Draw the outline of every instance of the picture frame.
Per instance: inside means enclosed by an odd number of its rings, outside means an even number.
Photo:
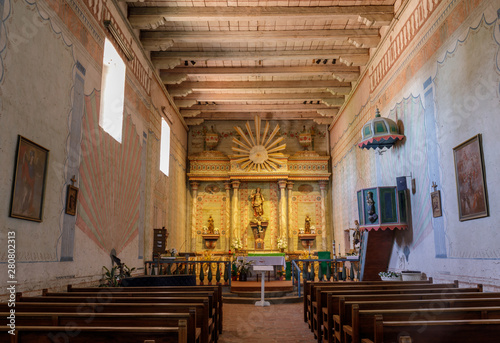
[[[76,187],[72,185],[68,185],[67,189],[66,206],[65,213],[74,216],[76,215],[76,209],[77,205],[79,188]]]
[[[487,191],[482,144],[482,136],[479,134],[453,148],[457,189],[459,220],[463,221],[485,217],[489,215]]]
[[[32,221],[41,222],[43,218],[43,204],[45,192],[49,155],[49,150],[34,142],[20,135],[19,134],[15,162],[12,192],[10,208],[10,217]]]
[[[439,189],[438,191],[431,192],[431,199],[433,218],[440,217],[442,216],[441,197]]]

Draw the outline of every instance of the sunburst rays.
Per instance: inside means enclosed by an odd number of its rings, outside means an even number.
[[[278,145],[284,140],[284,136],[274,139],[280,129],[278,123],[270,134],[268,138],[266,138],[269,131],[270,125],[268,121],[266,121],[263,134],[261,136],[261,118],[257,116],[254,117],[255,136],[251,129],[248,120],[245,125],[246,133],[239,127],[234,127],[241,139],[234,137],[232,142],[237,145],[232,147],[233,151],[240,153],[243,157],[233,160],[237,163],[241,163],[240,167],[247,172],[254,171],[260,172],[266,170],[269,172],[277,170],[282,162],[278,158],[284,156],[280,151],[286,149],[286,144]]]

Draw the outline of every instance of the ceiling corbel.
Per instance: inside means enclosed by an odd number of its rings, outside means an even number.
[[[344,102],[344,98],[331,98],[329,99],[321,99],[321,102],[326,105],[330,107],[338,107],[342,106]]]
[[[173,69],[178,66],[181,65],[182,62],[180,58],[162,58],[164,59],[153,60],[153,63],[157,69]]]
[[[188,108],[192,106],[197,104],[197,101],[195,100],[174,100],[175,104],[177,107],[178,108]]]
[[[187,80],[188,76],[187,74],[163,74],[160,76],[163,83],[168,85],[179,84]]]
[[[204,119],[200,118],[188,118],[190,119],[185,119],[185,121],[188,126],[192,126],[201,125],[204,121]]]
[[[190,118],[198,116],[201,112],[200,110],[180,110],[181,115],[184,117],[190,117]]]
[[[318,108],[317,113],[324,117],[332,117],[336,115],[338,113],[339,109],[337,108],[333,109],[319,109]]]

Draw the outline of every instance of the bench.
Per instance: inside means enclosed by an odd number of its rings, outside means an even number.
[[[220,313],[221,307],[218,306],[218,300],[217,302],[215,291],[206,289],[203,291],[198,291],[184,292],[180,291],[158,292],[135,291],[123,290],[116,290],[113,288],[100,288],[100,292],[92,291],[94,292],[49,292],[45,289],[41,292],[44,297],[84,297],[99,300],[98,302],[106,301],[107,302],[109,298],[134,297],[135,298],[140,297],[144,298],[161,297],[165,297],[172,298],[170,297],[185,298],[190,297],[194,298],[199,297],[208,297],[209,301],[209,307],[212,309],[209,316],[215,320],[214,326],[220,328],[219,321],[222,321],[222,317]],[[219,332],[214,329],[214,333],[218,336]]]
[[[208,343],[212,340],[209,332],[208,301],[205,299],[203,304],[182,304],[160,303],[91,303],[83,302],[79,303],[61,302],[54,303],[46,302],[20,302],[16,303],[16,314],[23,312],[46,312],[69,313],[86,314],[91,315],[94,313],[138,313],[142,314],[157,313],[187,313],[190,308],[194,308],[196,313],[196,327],[201,329],[201,343]],[[0,312],[9,312],[8,304],[0,304]]]
[[[422,343],[454,343],[458,342],[462,343],[497,342],[500,335],[500,319],[457,320],[427,321],[385,321],[381,315],[376,315],[375,322],[374,340],[362,339],[362,343],[380,343],[397,342]]]
[[[332,291],[340,292],[344,291],[347,292],[352,291],[367,292],[371,292],[375,290],[388,290],[388,291],[396,289],[400,290],[420,288],[431,289],[454,288],[458,287],[458,281],[451,284],[407,283],[394,282],[396,283],[388,282],[381,283],[374,285],[369,285],[354,283],[350,285],[346,285],[318,286],[311,288],[310,301],[310,306],[307,310],[307,321],[312,332],[314,332],[316,338],[320,341],[321,339],[321,330],[320,330],[322,321],[318,321],[322,313],[322,309],[326,307],[326,295],[321,295],[325,292]]]
[[[218,308],[218,312],[219,316],[217,319],[217,323],[219,331],[219,334],[221,334],[223,330],[223,312],[222,289],[222,285],[208,285],[204,286],[153,286],[145,287],[147,286],[129,287],[114,287],[112,291],[140,292],[146,292],[150,293],[163,292],[176,291],[185,292],[208,291],[214,291],[216,301]],[[101,287],[74,287],[71,285],[67,285],[67,292],[99,292],[104,289]]]
[[[358,300],[354,301],[345,301],[345,312],[349,311],[352,316],[352,306],[358,305],[360,310],[372,310],[405,309],[416,310],[420,308],[435,308],[440,309],[449,308],[472,307],[500,307],[500,297],[478,298],[464,298],[457,297],[450,299],[441,299],[443,298],[431,299],[405,300],[361,301]],[[329,338],[333,343],[333,338],[330,334]],[[336,339],[339,341],[343,340],[337,336]],[[477,293],[480,294],[490,294],[488,293]]]
[[[152,314],[146,313],[139,316],[135,313],[69,313],[47,312],[16,312],[15,316],[16,326],[65,326],[69,327],[76,326],[90,326],[95,327],[99,326],[106,327],[173,327],[178,326],[178,322],[182,320],[186,321],[186,335],[188,343],[200,342],[201,330],[196,328],[196,317],[195,309],[191,308],[188,313],[156,313]],[[0,316],[4,318],[9,316],[10,312],[1,312]]]
[[[385,321],[408,321],[431,320],[459,320],[482,319],[500,319],[500,307],[484,307],[438,308],[399,309],[385,310],[359,310],[359,307],[356,303],[352,308],[352,326],[345,325],[343,330],[344,334],[344,343],[360,343],[362,338],[367,339],[374,340],[374,320],[376,315],[382,315]]]
[[[456,281],[452,284],[431,284],[427,282],[417,281],[419,282],[382,282],[374,281],[369,283],[351,282],[341,282],[329,285],[311,285],[310,288],[307,301],[307,305],[305,308],[306,313],[305,316],[311,330],[314,331],[313,323],[312,321],[314,308],[317,302],[316,296],[322,292],[320,291],[333,290],[337,290],[339,291],[344,290],[348,291],[349,290],[375,289],[388,290],[398,288],[414,288],[418,286],[434,288],[453,287],[458,287],[458,281]]]
[[[384,281],[349,281],[309,281],[305,280],[303,289],[304,295],[304,322],[308,321],[307,315],[308,299],[310,300],[311,289],[316,285],[321,285],[325,286],[330,285],[334,286],[335,285],[376,285],[385,284],[388,282]],[[393,281],[390,283],[397,284],[432,284],[433,282],[432,276],[427,279],[429,280],[411,281]]]
[[[140,342],[149,343],[162,343],[187,342],[187,335],[186,322],[181,320],[176,327],[133,327],[75,326],[16,326],[15,335],[8,334],[8,327],[5,325],[0,333],[0,342],[23,343],[43,343],[66,342],[70,339],[71,343],[107,343],[111,342],[130,343],[136,343]]]
[[[465,288],[452,288],[446,287],[444,288],[414,288],[387,290],[369,290],[369,293],[365,290],[342,291],[338,292],[334,291],[322,292],[321,297],[326,297],[326,307],[323,300],[321,309],[318,308],[317,320],[320,321],[314,325],[317,326],[319,335],[323,334],[324,337],[328,337],[328,333],[332,330],[337,331],[337,335],[341,335],[341,319],[344,315],[344,310],[341,305],[341,301],[352,300],[358,300],[362,301],[373,300],[408,299],[443,298],[455,296],[460,297],[467,297],[486,296],[480,291],[483,287]]]

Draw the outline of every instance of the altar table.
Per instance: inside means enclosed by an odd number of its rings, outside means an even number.
[[[239,256],[238,255],[237,260],[241,260],[245,259],[248,262],[253,261],[252,266],[282,266],[284,270],[285,268],[286,270],[286,264],[285,257],[283,256],[250,256],[250,253],[249,256]]]

